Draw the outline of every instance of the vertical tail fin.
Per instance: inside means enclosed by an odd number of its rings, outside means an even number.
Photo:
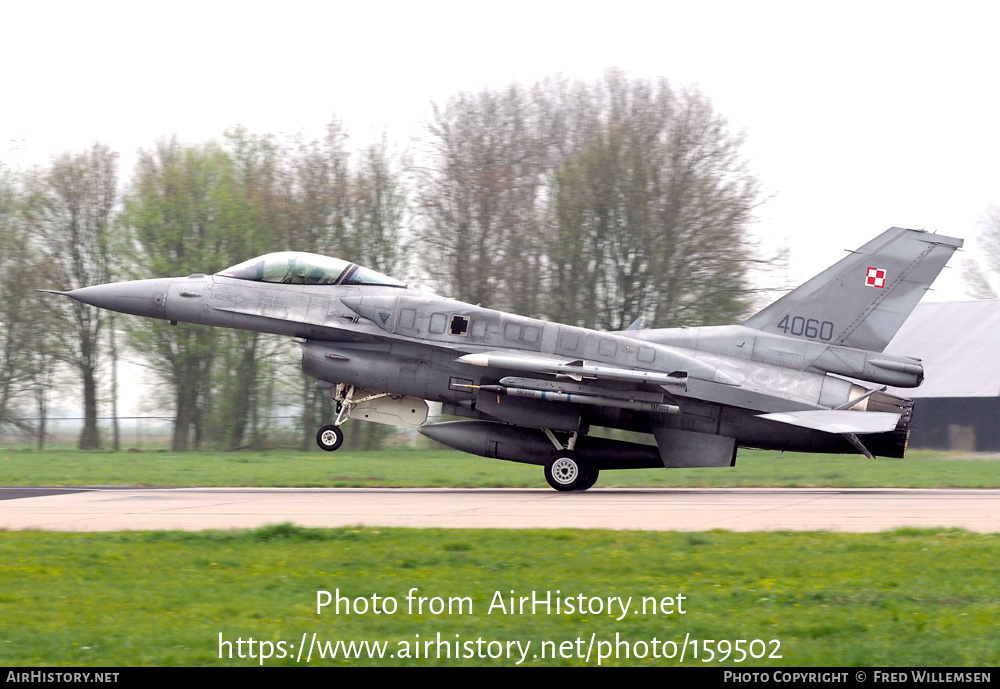
[[[893,227],[818,275],[745,321],[743,325],[763,331],[874,351],[882,351],[908,316],[955,251],[963,245],[963,240],[922,231]]]

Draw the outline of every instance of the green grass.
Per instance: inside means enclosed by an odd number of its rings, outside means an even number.
[[[780,641],[780,659],[747,659],[741,666],[819,665],[832,666],[996,666],[1000,661],[1000,593],[1000,537],[953,530],[905,530],[876,534],[779,533],[765,534],[518,530],[307,529],[284,525],[243,532],[141,532],[92,534],[0,532],[0,665],[256,665],[257,659],[219,658],[219,635],[232,642],[251,639],[298,645],[304,633],[322,640],[384,641],[397,653],[401,642],[442,638],[448,641],[530,641],[533,655],[543,641],[583,641],[584,653],[593,633],[597,641],[658,641],[759,639]],[[507,599],[512,589],[517,596],[559,591],[559,597],[633,597],[631,610],[641,610],[641,599],[683,595],[686,614],[629,614],[620,622],[606,613],[513,615],[487,611],[496,592]],[[317,590],[337,591],[349,598],[393,597],[399,605],[396,614],[316,614]],[[414,587],[422,597],[471,597],[472,614],[409,614],[405,596]],[[514,660],[420,658],[383,660],[380,664],[510,666]],[[679,659],[607,659],[604,664],[671,665]],[[526,664],[588,665],[582,658],[529,659]],[[314,660],[314,664],[377,664],[369,660]],[[695,660],[688,647],[684,665],[703,665],[703,646]],[[289,665],[294,661],[271,659],[266,665]]]
[[[485,487],[546,487],[540,467],[487,459],[449,450],[399,450],[337,453],[283,451],[259,452],[108,452],[0,450],[0,486],[140,485],[153,486],[305,486],[362,487],[385,486]],[[731,486],[934,487],[1000,487],[1000,460],[946,453],[910,452],[906,459],[867,459],[853,455],[818,455],[753,451],[741,451],[735,468],[671,469],[602,472],[597,487],[624,486],[726,487]]]
[[[749,658],[739,665],[995,666],[1000,660],[1000,595],[1000,534],[907,530],[876,534],[765,533],[662,533],[550,530],[511,531],[366,529],[311,530],[285,525],[246,532],[66,534],[0,531],[0,665],[253,665],[258,660],[219,658],[219,634],[236,649],[239,638],[298,646],[304,633],[324,641],[388,641],[390,654],[417,640],[474,641],[530,641],[533,656],[545,641],[585,652],[590,640],[680,644],[685,639],[780,641],[781,659]],[[0,452],[0,485],[318,486],[545,486],[540,468],[480,458],[452,451],[397,450],[371,453],[267,452]],[[736,468],[604,472],[597,486],[807,486],[994,487],[1000,485],[1000,460],[914,451],[904,460],[866,460],[860,457],[741,452]],[[561,596],[634,597],[686,596],[687,615],[630,614],[620,622],[605,614],[509,615],[486,614],[495,591],[506,597],[512,589],[519,596],[558,590]],[[315,615],[316,590],[338,590],[349,598],[394,597],[402,607],[395,615]],[[471,615],[408,614],[404,609],[407,592],[415,586],[424,597],[471,597],[475,609]],[[514,665],[513,659],[420,659],[384,659],[381,664]],[[679,659],[607,659],[603,664],[664,665]],[[529,658],[526,664],[589,664],[576,657],[554,659]],[[317,664],[372,664],[373,660],[313,660]],[[684,665],[702,665],[704,646],[695,660],[688,649]],[[270,659],[265,665],[295,664],[290,659]]]

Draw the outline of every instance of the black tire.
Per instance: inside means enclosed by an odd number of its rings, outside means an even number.
[[[584,475],[580,483],[576,489],[578,491],[584,491],[589,489],[594,486],[598,479],[599,475],[599,470],[595,468],[586,468]]]
[[[545,466],[545,477],[550,486],[558,491],[565,492],[577,490],[589,473],[582,463],[578,454],[567,449],[553,454]]]
[[[337,426],[331,424],[321,427],[317,433],[316,439],[317,443],[321,449],[332,452],[340,448],[344,440],[344,432]]]

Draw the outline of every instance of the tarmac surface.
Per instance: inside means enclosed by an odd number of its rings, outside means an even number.
[[[433,528],[584,528],[692,531],[719,529],[738,531],[785,531],[875,532],[897,528],[959,528],[986,533],[1000,532],[1000,489],[781,489],[759,488],[727,489],[594,489],[581,493],[560,493],[546,489],[510,489],[208,488],[154,489],[101,487],[97,488],[0,488],[0,529],[74,531],[237,529],[289,522],[306,527],[363,526]]]

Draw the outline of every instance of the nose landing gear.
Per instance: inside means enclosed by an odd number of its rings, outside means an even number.
[[[321,449],[332,452],[340,448],[344,440],[344,433],[337,425],[329,424],[320,428],[316,437],[317,443]]]
[[[345,421],[349,419],[351,410],[356,404],[353,400],[354,386],[346,386],[341,384],[334,387],[333,398],[336,404],[337,417],[333,424],[324,425],[317,432],[316,439],[318,446],[325,451],[332,452],[340,448],[344,441],[344,433],[340,427]]]

